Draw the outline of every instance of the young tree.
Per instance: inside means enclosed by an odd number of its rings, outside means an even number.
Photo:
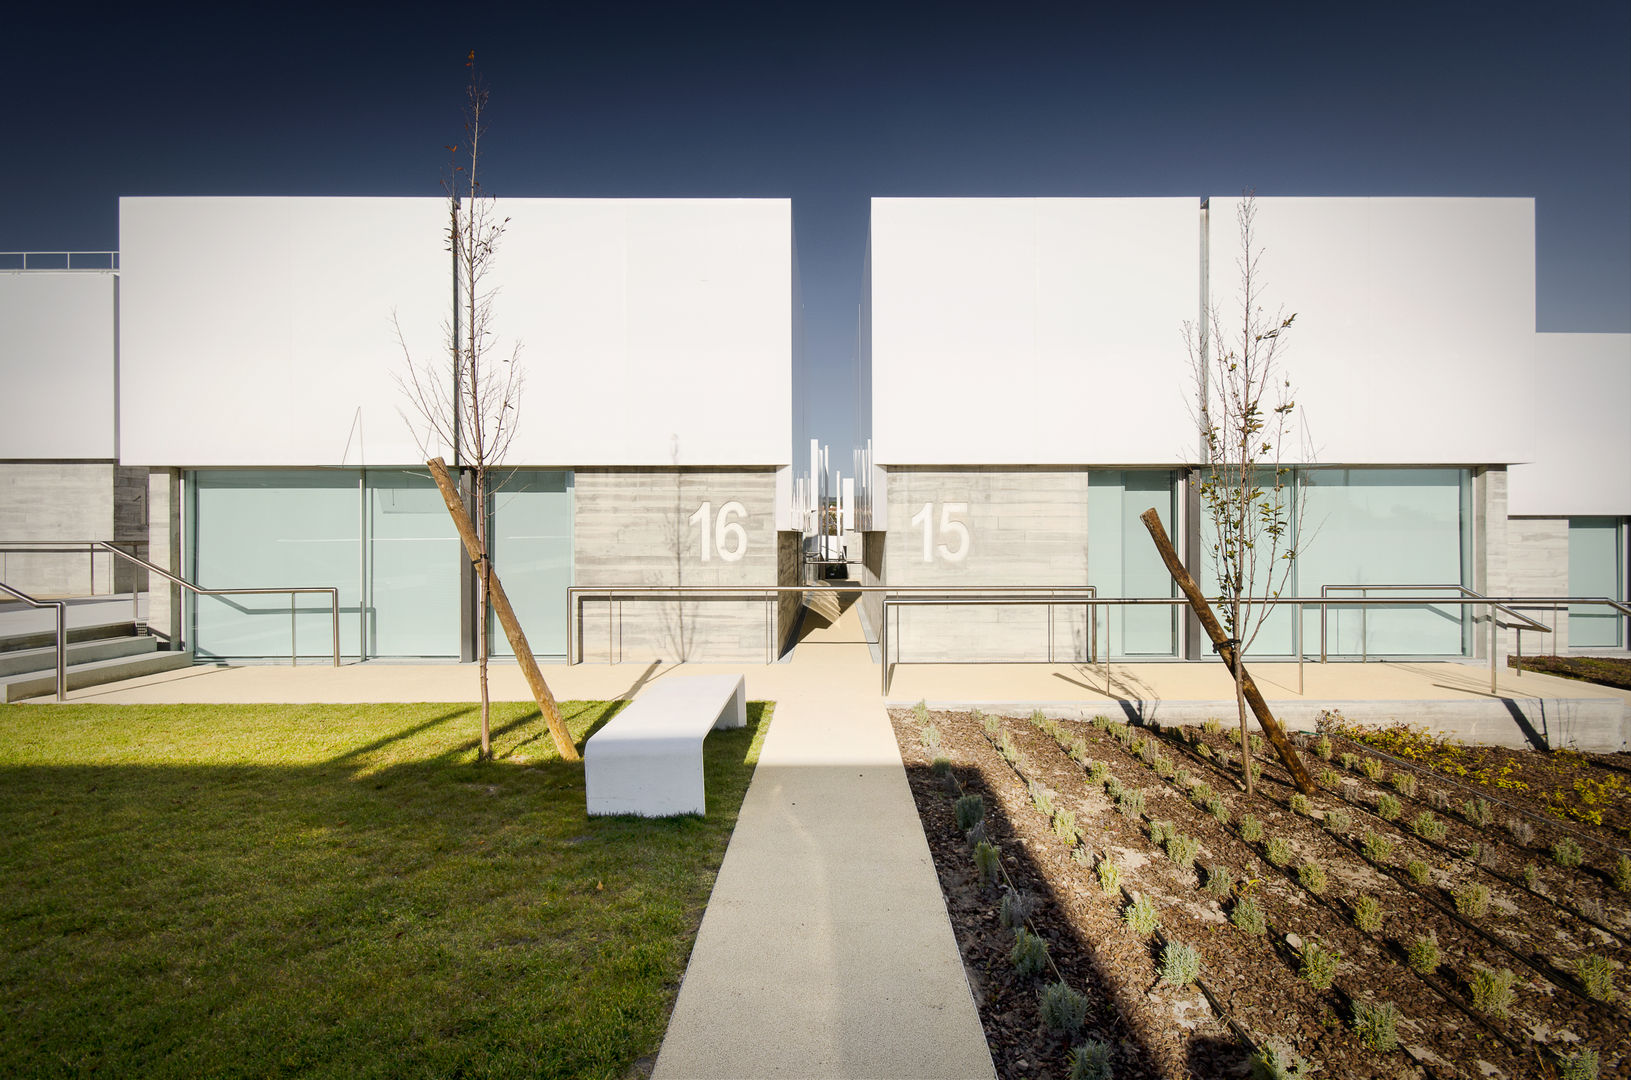
[[[1273,604],[1289,582],[1297,551],[1291,530],[1298,496],[1293,473],[1287,461],[1295,433],[1293,390],[1279,363],[1296,315],[1265,308],[1261,248],[1254,234],[1257,205],[1248,191],[1235,211],[1239,240],[1237,308],[1211,305],[1201,321],[1183,327],[1196,386],[1196,415],[1204,458],[1200,491],[1203,517],[1211,529],[1208,557],[1215,575],[1226,646],[1219,647],[1234,676],[1243,765],[1248,793],[1253,789],[1247,728],[1244,658],[1273,611]]]
[[[523,379],[517,342],[506,356],[497,353],[493,319],[494,291],[487,279],[508,220],[497,217],[492,197],[481,186],[479,170],[488,93],[478,77],[472,50],[465,61],[471,75],[466,90],[464,146],[449,146],[450,170],[444,184],[448,197],[447,248],[453,256],[456,299],[454,317],[443,325],[447,357],[440,361],[415,362],[398,326],[397,334],[408,363],[398,381],[421,422],[414,433],[428,458],[432,445],[452,448],[455,466],[467,468],[473,482],[476,509],[473,520],[477,589],[478,655],[481,713],[480,758],[491,757],[489,684],[490,624],[488,612],[493,580],[486,500],[513,438]]]

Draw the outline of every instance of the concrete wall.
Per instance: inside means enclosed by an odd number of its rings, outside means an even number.
[[[1088,472],[1082,468],[896,468],[888,470],[889,530],[883,577],[890,586],[946,586],[1079,585],[1088,581]],[[890,659],[908,662],[939,660],[1046,660],[1050,654],[1049,614],[1044,607],[891,608],[890,617]],[[1087,658],[1088,626],[1083,610],[1061,607],[1052,616],[1051,655],[1058,662]]]
[[[802,584],[802,534],[797,532],[781,531],[776,533],[777,549],[777,585],[794,587]],[[803,605],[800,594],[791,592],[778,594],[777,607],[776,637],[778,653],[791,643]]]
[[[38,540],[106,540],[115,538],[115,466],[110,462],[12,462],[0,463],[0,541]],[[40,598],[90,595],[113,592],[117,583],[111,555],[81,552],[60,554],[0,551],[0,581]]]
[[[1523,388],[1526,408],[1517,425],[1533,438],[1524,455],[1512,469],[1511,490],[1512,513],[1529,516],[1631,516],[1631,334],[1546,333],[1537,335],[1538,360]]]
[[[115,343],[119,279],[109,271],[0,271],[0,399],[6,403],[4,421],[0,426],[0,459],[113,459],[118,453],[115,401]]]
[[[574,541],[574,581],[578,586],[731,585],[774,586],[779,580],[779,539],[774,527],[774,469],[580,469],[575,472]],[[778,647],[775,601],[755,600],[627,601],[612,607],[609,645],[606,602],[584,602],[581,631],[573,627],[585,662],[605,662],[609,651],[616,662],[765,660]],[[706,503],[706,550],[702,511]]]
[[[1567,518],[1552,518],[1513,516],[1507,522],[1508,544],[1508,582],[1512,595],[1551,596],[1567,596],[1569,577],[1569,543]],[[1553,629],[1551,634],[1525,633],[1524,650],[1527,655],[1568,652],[1568,619],[1566,608],[1560,611],[1530,610],[1524,613]],[[1509,648],[1514,647],[1514,636],[1509,633],[1506,640]]]

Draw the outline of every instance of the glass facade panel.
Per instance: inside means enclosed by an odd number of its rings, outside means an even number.
[[[572,475],[566,471],[516,470],[489,499],[489,524],[494,564],[531,648],[537,658],[565,658],[567,633],[565,610],[566,590],[572,583]],[[509,641],[494,621],[491,642],[492,656],[514,656]]]
[[[1622,599],[1626,597],[1624,575],[1625,536],[1621,519],[1607,517],[1584,517],[1569,519],[1569,547],[1568,590],[1570,596]],[[1568,617],[1568,640],[1570,648],[1617,648],[1623,645],[1624,618],[1605,606],[1570,606]]]
[[[1299,554],[1295,564],[1296,594],[1313,597],[1326,585],[1400,584],[1411,585],[1471,585],[1471,483],[1466,469],[1311,469],[1302,473],[1304,501],[1298,523]],[[1454,604],[1360,608],[1328,608],[1327,651],[1335,655],[1406,656],[1463,655],[1468,651],[1471,611]],[[1318,611],[1307,611],[1304,619],[1305,649],[1318,649]]]
[[[1247,641],[1248,655],[1269,656],[1294,655],[1297,645],[1294,634],[1296,625],[1294,608],[1271,608],[1260,624],[1256,608],[1245,612],[1241,636]],[[1200,526],[1201,550],[1198,567],[1190,568],[1204,594],[1211,599],[1219,594],[1219,575],[1213,551],[1217,534],[1202,497]],[[1295,568],[1287,575],[1285,563],[1277,559],[1273,567],[1261,566],[1256,569],[1256,584],[1250,591],[1260,596],[1268,587],[1271,576],[1282,595],[1298,595],[1295,589]],[[1266,494],[1259,506],[1272,506],[1274,470],[1259,472],[1259,484]],[[1280,497],[1291,504],[1286,515],[1295,530],[1295,498],[1292,488],[1286,487]],[[1202,657],[1212,655],[1211,642],[1197,626]],[[1214,612],[1227,630],[1228,624],[1223,612],[1215,606]]]
[[[1088,558],[1089,580],[1103,597],[1174,596],[1175,585],[1139,517],[1146,509],[1157,508],[1169,536],[1176,536],[1176,475],[1168,470],[1094,470],[1089,473],[1089,543]],[[1175,656],[1177,645],[1177,607],[1147,606],[1100,607],[1098,620],[1099,648],[1113,656]]]
[[[433,480],[427,474],[395,470],[369,470],[364,478],[367,509],[368,589],[364,613],[369,655],[393,657],[457,657],[459,650],[459,568],[461,545],[446,506]]]
[[[304,586],[333,586],[339,589],[341,652],[352,657],[359,655],[360,551],[359,472],[352,470],[218,470],[192,473],[190,579],[204,588]],[[193,597],[193,649],[199,657],[240,658],[287,657],[291,649],[291,609],[289,595]],[[330,657],[332,638],[328,597],[305,593],[295,598],[296,622],[293,630],[301,657]]]

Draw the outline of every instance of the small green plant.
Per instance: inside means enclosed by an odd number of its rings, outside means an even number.
[[[1234,902],[1229,920],[1238,928],[1249,935],[1259,936],[1265,933],[1267,928],[1265,915],[1255,899],[1249,896],[1242,896]]]
[[[1093,861],[1093,857],[1089,849],[1082,846],[1078,846],[1072,850],[1070,857],[1073,863],[1079,866],[1086,868],[1091,867]]]
[[[984,803],[983,796],[977,793],[971,793],[958,798],[954,808],[955,820],[959,831],[966,833],[984,818]]]
[[[1085,765],[1089,763],[1089,748],[1085,738],[1078,736],[1071,743],[1067,752],[1070,758],[1080,764]]]
[[[1464,853],[1465,857],[1471,862],[1475,864],[1481,863],[1483,858],[1483,845],[1479,842],[1475,841],[1469,843]]]
[[[1151,766],[1158,775],[1164,779],[1169,779],[1173,777],[1176,771],[1176,767],[1172,761],[1163,756],[1155,759]]]
[[[1311,940],[1304,945],[1299,971],[1300,976],[1318,990],[1328,990],[1333,984],[1340,965],[1341,955],[1340,951],[1322,946],[1319,942]]]
[[[1390,1002],[1374,1004],[1356,1001],[1353,1007],[1354,1029],[1362,1044],[1372,1051],[1379,1053],[1390,1052],[1398,1046],[1397,1025],[1400,1015],[1396,1006]]]
[[[938,750],[941,743],[941,734],[937,726],[931,722],[924,724],[921,733],[921,737],[924,744],[931,751]]]
[[[1233,891],[1234,883],[1233,875],[1227,866],[1220,863],[1214,863],[1207,866],[1204,890],[1208,895],[1221,902],[1227,900]]]
[[[1362,893],[1353,899],[1351,903],[1354,924],[1359,929],[1367,933],[1375,933],[1380,930],[1382,923],[1382,909],[1378,899]]]
[[[1568,1055],[1558,1054],[1557,1063],[1559,1080],[1599,1080],[1600,1056],[1597,1050],[1584,1048]]]
[[[1162,819],[1149,821],[1149,831],[1151,842],[1158,846],[1164,846],[1167,840],[1176,833],[1172,822]]]
[[[1262,770],[1262,766],[1260,762],[1254,760],[1250,766],[1250,774],[1254,784],[1261,779]]]
[[[1128,789],[1123,792],[1118,799],[1118,808],[1121,813],[1129,817],[1136,818],[1143,813],[1145,802],[1145,792],[1141,789]]]
[[[1192,780],[1191,776],[1187,770],[1182,769],[1178,769],[1172,777],[1174,783],[1181,788],[1186,788],[1191,784]]]
[[[1488,800],[1481,798],[1469,798],[1462,803],[1462,816],[1471,823],[1481,828],[1488,827],[1493,821],[1494,814],[1493,807]]]
[[[1019,751],[1009,732],[1004,730],[998,748],[999,754],[1011,765],[1017,766],[1020,758]]]
[[[1426,797],[1429,804],[1432,808],[1440,812],[1449,812],[1451,808],[1451,798],[1443,791],[1433,787],[1427,791]]]
[[[1096,871],[1102,892],[1107,896],[1119,895],[1121,879],[1121,869],[1108,854],[1100,858]]]
[[[1283,868],[1291,863],[1295,857],[1292,847],[1288,841],[1280,837],[1273,837],[1268,840],[1264,847],[1265,858],[1274,866]]]
[[[1411,821],[1411,828],[1415,835],[1426,841],[1435,842],[1442,842],[1447,834],[1447,825],[1443,820],[1436,817],[1432,811],[1425,810],[1418,813]]]
[[[1394,843],[1390,837],[1367,830],[1362,843],[1362,852],[1367,859],[1379,864],[1385,864],[1391,859],[1394,848]]]
[[[1299,791],[1291,795],[1288,801],[1288,806],[1292,813],[1306,817],[1311,815],[1312,805],[1309,797]]]
[[[1468,986],[1474,1007],[1483,1013],[1505,1019],[1516,996],[1513,989],[1514,975],[1510,969],[1495,970],[1487,967],[1478,966]]]
[[[971,846],[976,846],[980,843],[989,839],[986,825],[984,821],[980,821],[965,833],[965,837]]]
[[[1532,891],[1538,891],[1540,886],[1540,875],[1537,865],[1533,862],[1529,862],[1523,868],[1521,875],[1525,887]]]
[[[1316,862],[1311,860],[1301,864],[1298,868],[1297,873],[1299,883],[1307,890],[1316,895],[1324,895],[1328,888],[1328,880],[1325,870]]]
[[[1221,825],[1226,827],[1230,823],[1231,813],[1228,806],[1220,796],[1215,795],[1207,801],[1205,808],[1210,815]]]
[[[1265,1043],[1253,1054],[1250,1064],[1250,1080],[1303,1080],[1310,1075],[1310,1067],[1306,1060],[1297,1055],[1288,1047],[1279,1044]]]
[[[1081,839],[1081,832],[1077,822],[1075,811],[1071,809],[1061,807],[1055,809],[1052,820],[1052,827],[1055,835],[1068,844],[1074,846]]]
[[[1199,975],[1201,964],[1200,954],[1191,946],[1175,941],[1169,941],[1163,948],[1160,965],[1161,983],[1177,987],[1184,987],[1193,984]]]
[[[931,765],[931,772],[937,777],[944,777],[950,774],[951,767],[951,763],[949,759],[943,756],[936,756]]]
[[[1042,972],[1047,962],[1047,952],[1045,944],[1040,937],[1021,927],[1015,931],[1015,942],[1010,953],[1010,960],[1017,972],[1025,976],[1033,976]]]
[[[1072,988],[1061,980],[1047,986],[1040,995],[1040,1013],[1045,1029],[1071,1036],[1080,1031],[1085,1022],[1088,1005],[1088,999],[1084,994]]]
[[[1412,970],[1424,975],[1433,973],[1440,965],[1440,954],[1435,932],[1415,937],[1406,948],[1407,962]]]
[[[1089,1040],[1071,1050],[1069,1080],[1112,1080],[1111,1059],[1111,1048],[1107,1042],[1100,1040]]]
[[[1196,754],[1204,760],[1209,760],[1213,759],[1215,755],[1210,745],[1204,742],[1200,742],[1195,747]]]
[[[1198,806],[1205,806],[1208,800],[1214,797],[1215,793],[1211,786],[1204,781],[1197,781],[1191,788],[1189,794],[1192,801]]]
[[[1264,744],[1262,738],[1256,733],[1249,735],[1249,745],[1251,754],[1255,757],[1259,757],[1263,754],[1264,748]]]
[[[1165,849],[1169,858],[1180,867],[1187,869],[1193,867],[1194,861],[1199,851],[1199,841],[1195,838],[1179,833],[1175,833],[1165,842]]]
[[[1430,869],[1427,863],[1416,859],[1412,859],[1406,863],[1405,869],[1407,874],[1413,883],[1419,886],[1428,884],[1430,880]]]
[[[1321,771],[1317,779],[1318,784],[1323,788],[1329,791],[1337,791],[1342,786],[1342,775],[1334,769],[1326,769]]]
[[[1222,728],[1219,720],[1215,718],[1209,718],[1202,723],[1202,729],[1206,734],[1215,736],[1221,733]]]
[[[1262,839],[1264,831],[1262,822],[1251,814],[1247,813],[1241,818],[1240,833],[1242,839],[1249,843],[1256,843]]]
[[[1410,798],[1415,797],[1417,789],[1417,781],[1413,774],[1398,772],[1392,777],[1392,784],[1396,792],[1405,797]]]
[[[1147,937],[1154,933],[1159,924],[1158,913],[1153,903],[1145,896],[1141,894],[1124,909],[1122,918],[1125,924],[1141,937]]]
[[[981,721],[984,732],[991,741],[996,742],[1002,733],[1002,723],[998,717],[983,714],[978,710],[974,710],[974,716]]]
[[[1040,781],[1033,780],[1028,784],[1029,793],[1035,809],[1045,817],[1051,818],[1054,810],[1055,792]]]
[[[1403,811],[1400,801],[1393,796],[1385,793],[1378,796],[1376,803],[1376,812],[1378,816],[1387,821],[1394,821],[1398,819]]]
[[[1366,757],[1361,764],[1361,770],[1368,779],[1375,783],[1380,783],[1386,774],[1386,768],[1379,759]]]
[[[1107,796],[1113,800],[1119,800],[1125,788],[1115,776],[1107,776],[1104,781],[1104,786]]]
[[[1333,754],[1333,746],[1332,742],[1328,736],[1322,735],[1316,740],[1314,748],[1315,752],[1321,759],[1328,762],[1332,760]]]
[[[1008,887],[1004,892],[999,908],[999,922],[1004,928],[1017,930],[1025,925],[1033,913],[1037,905],[1037,899],[1034,895]]]
[[[1621,892],[1631,892],[1631,858],[1622,853],[1618,858],[1611,872],[1611,878],[1615,888]]]
[[[1352,818],[1348,812],[1338,809],[1334,809],[1326,812],[1324,822],[1326,829],[1335,835],[1340,836],[1346,835],[1352,825]]]
[[[1105,762],[1097,760],[1091,760],[1086,763],[1086,773],[1090,782],[1096,784],[1102,783],[1108,774],[1108,766]]]
[[[1455,909],[1462,916],[1468,918],[1481,918],[1487,915],[1490,907],[1491,894],[1489,888],[1477,882],[1467,882],[1456,888],[1452,893]]]
[[[1357,754],[1350,752],[1344,752],[1341,756],[1341,764],[1343,768],[1352,771],[1358,767],[1361,760]]]
[[[1554,842],[1551,849],[1554,862],[1559,866],[1567,869],[1571,869],[1579,866],[1583,860],[1584,852],[1580,845],[1571,838],[1565,837]]]
[[[995,883],[1000,873],[1000,850],[992,843],[983,840],[975,845],[973,856],[978,876],[982,885],[990,885]]]
[[[1615,970],[1611,961],[1605,955],[1593,953],[1576,961],[1576,972],[1588,996],[1595,1001],[1611,1002],[1618,996],[1614,983]]]

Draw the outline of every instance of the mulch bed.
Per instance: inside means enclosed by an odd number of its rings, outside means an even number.
[[[1508,656],[1508,667],[1572,678],[1623,689],[1631,690],[1631,659],[1604,657],[1567,657],[1542,655],[1522,658],[1521,663],[1516,657]]]
[[[994,739],[973,715],[894,713],[897,735],[1000,1076],[1068,1076],[1065,1039],[1043,1031],[1036,1001],[1045,979],[1018,976],[1007,957],[1014,936],[997,921],[1001,889],[981,885],[953,812],[954,795],[929,766],[936,752],[948,758],[961,789],[984,795],[986,828],[1014,885],[1040,900],[1031,924],[1043,935],[1059,974],[1092,1002],[1085,1038],[1105,1039],[1114,1046],[1116,1075],[1239,1077],[1246,1070],[1247,1040],[1284,1045],[1334,1076],[1518,1077],[1547,1074],[1557,1056],[1583,1044],[1603,1052],[1603,1077],[1627,1066],[1625,1003],[1586,1002],[1573,975],[1577,961],[1592,954],[1607,956],[1624,984],[1631,913],[1598,854],[1578,869],[1539,863],[1549,839],[1537,822],[1526,846],[1498,824],[1481,829],[1441,808],[1445,837],[1423,842],[1404,824],[1424,809],[1450,804],[1424,779],[1412,799],[1310,754],[1307,763],[1336,788],[1316,793],[1304,814],[1289,809],[1291,789],[1277,762],[1267,761],[1251,798],[1242,790],[1237,751],[1227,734],[1004,718]],[[1102,893],[1093,866],[1107,854],[1121,866],[1124,887],[1155,902],[1164,935],[1196,946],[1221,1017],[1195,989],[1158,986],[1157,946],[1122,924],[1123,898]],[[1401,1049],[1369,1050],[1353,1031],[1354,1003],[1387,1001],[1399,1007]],[[1470,982],[1478,966],[1514,971],[1516,998],[1507,1017],[1489,1016],[1471,1006]],[[1313,939],[1342,953],[1334,988],[1320,992],[1298,976],[1301,944]],[[1079,740],[1077,756],[1102,762],[1121,786],[1145,791],[1143,812],[1122,813],[1065,748]],[[1061,838],[1030,796],[1033,781],[1054,792],[1054,806],[1071,811],[1082,833],[1079,845]],[[1195,868],[1178,866],[1150,838],[1158,821],[1200,842]],[[1434,973],[1417,976],[1402,960],[1414,936],[1432,932],[1444,961]],[[1456,916],[1454,892],[1468,881],[1485,885],[1493,895],[1490,915],[1474,920]],[[1267,934],[1249,934],[1228,921],[1243,890],[1267,914]],[[1226,866],[1243,886],[1221,903],[1202,890],[1209,864]],[[1363,894],[1380,902],[1384,924],[1373,933],[1355,927],[1352,902]],[[1229,809],[1229,825],[1220,824],[1190,787],[1203,780]],[[1314,861],[1329,877],[1323,896],[1299,884],[1296,867]],[[1395,851],[1374,862],[1360,850],[1367,831],[1388,837]],[[1385,821],[1373,812],[1384,789],[1405,807],[1398,821]],[[1284,840],[1295,856],[1283,870],[1268,862],[1266,842]],[[1353,826],[1340,837],[1321,822],[1331,809],[1350,814]],[[1262,841],[1244,840],[1240,820],[1249,813],[1264,825]],[[1403,869],[1413,860],[1430,868],[1419,884]],[[1529,889],[1522,871],[1530,862],[1538,865]],[[931,723],[939,745],[924,742]],[[1005,741],[1013,764],[997,749]]]

